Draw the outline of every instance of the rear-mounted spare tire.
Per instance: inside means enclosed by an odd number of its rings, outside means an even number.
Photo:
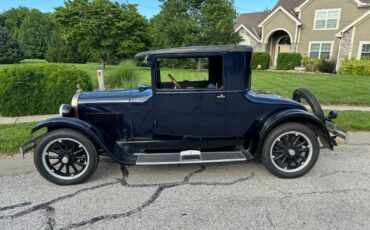
[[[303,98],[310,106],[313,112],[319,119],[323,121],[325,120],[325,116],[321,106],[317,99],[316,98],[308,89],[304,88],[298,88],[300,89],[296,89],[293,93],[293,100],[298,101],[300,104]]]

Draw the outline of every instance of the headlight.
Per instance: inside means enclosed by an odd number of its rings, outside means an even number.
[[[59,115],[63,117],[73,117],[73,109],[71,105],[63,104],[60,107],[59,111]]]

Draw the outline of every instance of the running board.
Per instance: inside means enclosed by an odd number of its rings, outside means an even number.
[[[137,160],[136,165],[160,165],[181,164],[189,164],[206,163],[229,162],[234,162],[245,161],[247,160],[243,153],[239,151],[229,152],[202,152],[195,150],[190,150],[188,151],[183,151],[179,153],[162,153],[144,154],[142,153],[134,154],[138,156]]]

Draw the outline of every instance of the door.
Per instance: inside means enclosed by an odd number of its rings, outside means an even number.
[[[155,100],[154,119],[154,133],[157,135],[182,138],[211,138],[224,137],[226,134],[225,104],[227,99],[224,90],[218,90],[173,90],[162,92],[156,92],[154,99]]]
[[[275,54],[274,63],[275,67],[277,65],[277,61],[279,53],[291,53],[291,44],[290,37],[287,35],[278,39],[277,42]]]

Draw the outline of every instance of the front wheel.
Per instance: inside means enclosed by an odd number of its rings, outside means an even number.
[[[68,129],[59,129],[47,133],[37,146],[34,155],[34,162],[37,169],[43,177],[53,183],[60,185],[71,185],[80,183],[89,178],[96,170],[98,163],[98,154],[94,144],[84,135],[74,130]]]
[[[294,178],[302,176],[312,169],[318,159],[320,151],[320,146],[316,134],[308,127],[299,123],[286,123],[275,128],[267,137],[263,146],[262,159],[265,166],[272,174],[282,178]]]

